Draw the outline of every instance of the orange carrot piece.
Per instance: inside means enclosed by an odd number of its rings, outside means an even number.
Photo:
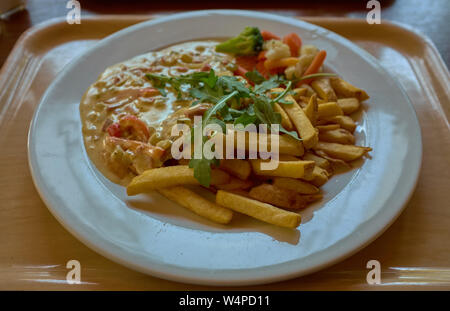
[[[326,51],[324,50],[320,50],[322,51],[319,51],[317,55],[316,55],[311,63],[304,73],[303,76],[309,75],[317,73],[319,69],[322,65],[323,64],[326,57]],[[302,84],[308,84],[314,79],[307,79],[298,82],[297,86],[299,86]]]
[[[279,37],[271,32],[269,31],[264,30],[260,32],[262,33],[261,34],[264,40],[265,41],[273,39],[276,40],[280,40],[280,37]]]
[[[255,67],[257,62],[256,56],[240,56],[236,57],[236,63],[237,65],[242,67],[248,71],[252,71]]]
[[[269,78],[269,70],[266,69],[264,65],[264,59],[260,61],[256,64],[256,70],[267,79]]]
[[[283,42],[289,46],[290,47],[291,55],[292,56],[297,57],[299,56],[299,52],[302,44],[301,38],[295,33],[289,33],[283,37]]]
[[[266,51],[262,51],[258,54],[257,59],[257,61],[265,60],[266,58]]]

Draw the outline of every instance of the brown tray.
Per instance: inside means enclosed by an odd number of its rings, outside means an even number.
[[[89,249],[67,232],[48,211],[34,188],[27,163],[27,133],[32,114],[45,90],[62,67],[105,36],[123,28],[150,18],[150,16],[104,16],[83,18],[81,25],[69,25],[62,19],[47,22],[31,29],[22,35],[0,72],[0,289],[37,289],[41,290],[60,289],[145,290],[203,290],[211,287],[184,284],[158,279],[128,269],[108,260]],[[279,290],[417,289],[450,288],[450,191],[450,141],[448,117],[450,108],[449,73],[436,49],[429,39],[403,26],[383,21],[381,25],[368,25],[365,20],[333,18],[301,18],[307,21],[329,29],[351,40],[374,55],[381,63],[405,88],[415,107],[421,126],[424,152],[422,169],[417,187],[405,211],[383,235],[367,247],[343,262],[311,275],[275,284],[247,287],[246,289]],[[76,258],[81,264],[81,284],[73,285],[66,284],[66,262]],[[377,259],[381,264],[381,285],[368,285],[366,281],[368,260]]]

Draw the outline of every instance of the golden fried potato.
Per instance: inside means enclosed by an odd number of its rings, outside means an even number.
[[[311,174],[313,170],[315,165],[313,161],[304,161],[300,160],[296,161],[279,161],[278,167],[273,170],[262,170],[261,165],[264,160],[259,159],[250,160],[253,170],[253,172],[258,175],[269,176],[285,177],[300,178]]]
[[[328,160],[324,158],[314,154],[310,152],[308,152],[303,156],[303,160],[312,161],[314,161],[316,165],[324,169],[328,169],[330,168],[330,164]]]
[[[251,173],[251,167],[249,162],[245,160],[237,159],[223,159],[220,164],[220,168],[224,170],[230,174],[244,180],[248,179]]]
[[[310,121],[312,125],[315,125],[317,120],[318,114],[318,107],[317,98],[315,94],[310,97],[310,98],[307,106],[304,108],[303,109],[306,115]]]
[[[319,142],[314,149],[323,151],[330,156],[334,158],[340,159],[346,161],[352,161],[357,159],[361,157],[373,148],[350,145],[346,145],[335,143],[323,142],[319,141]]]
[[[274,103],[274,111],[280,113],[281,117],[281,124],[286,130],[290,131],[294,130],[294,127],[289,117],[285,111],[278,103]]]
[[[335,116],[330,118],[326,118],[327,122],[331,122],[334,123],[339,124],[340,127],[347,130],[352,133],[353,133],[356,128],[356,124],[355,122],[351,117],[343,115],[338,115],[340,116]]]
[[[318,187],[322,186],[324,184],[328,181],[330,175],[327,170],[324,169],[318,166],[315,166],[313,172],[313,177],[310,181],[312,184]]]
[[[176,187],[158,189],[158,193],[159,192],[170,200],[175,202],[197,214],[208,219],[218,223],[225,224],[229,223],[232,219],[233,213],[232,211],[221,206],[213,202],[211,202],[201,196],[190,190],[183,187],[178,186]]]
[[[258,186],[251,189],[249,193],[250,197],[262,202],[274,205],[282,208],[289,209],[301,209],[306,207],[310,203],[314,201],[318,200],[322,198],[322,194],[316,194],[302,195],[292,190],[280,188],[276,186],[268,184],[262,184]]]
[[[279,153],[297,156],[300,156],[304,154],[304,150],[302,142],[297,140],[291,136],[282,134],[283,135],[278,135],[279,147]],[[248,152],[252,146],[253,150],[259,150],[258,146],[260,140],[267,141],[267,149],[271,151],[271,137],[275,135],[262,134],[262,133],[257,134],[257,140],[255,141],[249,142],[249,136],[247,132],[245,135],[245,147]],[[225,147],[227,137],[234,134],[234,138],[235,148],[237,148],[237,131],[229,132],[225,135],[221,133],[217,133],[218,136],[223,137],[223,143]]]
[[[216,203],[222,206],[247,215],[271,224],[289,228],[295,228],[300,224],[301,218],[299,214],[283,210],[269,204],[265,203],[249,198],[221,190],[219,190],[216,195]]]
[[[311,84],[312,87],[316,92],[320,98],[328,102],[336,101],[337,97],[332,87],[331,86],[330,79],[328,78],[318,78],[320,79],[315,79]]]
[[[297,209],[305,207],[305,203],[301,200],[297,200],[297,197],[301,197],[297,193],[291,190],[279,188],[273,185],[269,184],[262,184],[252,188],[249,192],[250,197],[256,200],[274,205],[278,207],[292,209]]]
[[[249,188],[253,186],[253,181],[251,180],[243,180],[238,178],[232,177],[228,183],[224,184],[216,185],[215,188],[228,191],[243,190],[249,189]]]
[[[354,144],[355,142],[355,138],[352,133],[344,129],[336,129],[325,131],[319,132],[319,139],[320,141],[336,143],[345,144]]]
[[[351,168],[351,165],[348,163],[340,159],[333,158],[329,156],[324,152],[320,150],[316,150],[317,155],[329,161],[332,165],[334,167],[338,166],[346,168]]]
[[[339,115],[343,115],[343,111],[342,110],[336,102],[326,102],[328,103],[319,104],[318,107],[318,116],[320,119],[333,117]]]
[[[340,128],[340,125],[338,124],[328,124],[324,125],[319,125],[315,127],[319,130],[319,136],[320,138],[320,133],[328,131],[335,130]]]
[[[360,105],[359,100],[356,98],[342,98],[337,100],[337,103],[341,108],[344,114],[349,115],[347,114],[351,114],[359,109]]]
[[[317,143],[318,139],[318,135],[312,124],[309,119],[306,115],[301,107],[300,107],[292,96],[288,94],[285,98],[286,101],[292,102],[292,104],[280,104],[286,112],[296,128],[299,135],[302,139],[303,144],[306,149],[310,149]]]
[[[301,86],[303,87],[293,89],[293,93],[292,95],[296,101],[298,101],[300,96],[303,96],[308,93],[311,92],[308,96],[310,96],[315,93],[309,85],[307,85],[308,88]]]
[[[275,177],[273,181],[273,185],[279,188],[290,190],[297,192],[301,194],[315,194],[319,192],[319,189],[315,186],[311,184],[301,180],[297,179],[281,177]]]
[[[156,189],[165,188],[182,185],[199,184],[198,180],[194,176],[194,170],[184,165],[178,165],[176,166],[172,166],[150,169],[133,178],[127,188],[127,195],[134,195],[151,191]],[[224,184],[230,180],[230,176],[225,172],[214,168],[211,172],[211,185]]]
[[[341,98],[356,97],[359,101],[363,101],[369,98],[369,97],[365,91],[356,87],[341,78],[333,77],[329,79],[331,84],[336,94]]]

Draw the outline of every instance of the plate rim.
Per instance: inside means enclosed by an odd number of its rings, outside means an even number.
[[[194,284],[209,285],[223,285],[228,286],[265,284],[293,278],[312,273],[332,265],[349,257],[368,245],[385,232],[404,210],[414,191],[418,182],[423,155],[422,134],[416,111],[403,87],[390,73],[385,70],[375,57],[349,40],[335,33],[324,28],[301,20],[274,14],[244,10],[201,10],[173,14],[141,22],[118,31],[102,39],[66,65],[58,74],[44,93],[34,113],[28,132],[27,150],[29,167],[34,185],[48,209],[61,225],[80,241],[96,252],[113,261],[135,270],[158,277],[174,281]],[[79,62],[84,56],[103,44],[142,27],[169,21],[178,18],[191,18],[210,14],[247,16],[285,23],[295,26],[311,27],[328,32],[328,35],[333,37],[353,51],[357,53],[391,81],[400,91],[412,110],[417,132],[417,161],[411,164],[414,168],[414,176],[402,198],[397,199],[397,205],[388,209],[382,209],[366,221],[367,229],[356,237],[348,236],[334,244],[330,248],[340,247],[339,255],[327,260],[319,260],[320,264],[310,263],[301,269],[295,268],[296,259],[286,262],[257,268],[245,269],[231,269],[223,270],[233,276],[225,278],[223,273],[220,279],[216,280],[210,270],[194,268],[190,269],[170,264],[163,263],[156,264],[156,268],[141,265],[131,259],[127,260],[118,255],[98,245],[71,226],[70,221],[64,218],[53,204],[39,176],[36,160],[32,155],[34,131],[39,113],[45,101],[59,80]],[[242,279],[241,277],[244,272],[253,276]],[[234,271],[239,272],[239,275],[232,273]],[[315,255],[320,256],[322,251]]]

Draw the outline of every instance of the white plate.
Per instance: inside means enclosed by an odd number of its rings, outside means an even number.
[[[220,285],[240,285],[272,282],[310,273],[343,259],[365,246],[385,230],[397,217],[413,191],[421,163],[421,132],[414,110],[402,88],[386,73],[372,56],[347,40],[322,28],[294,19],[269,14],[246,11],[218,10],[183,13],[148,21],[125,29],[101,41],[62,71],[46,92],[35,114],[29,134],[29,162],[36,187],[51,212],[70,232],[94,250],[115,261],[137,270],[159,277],[184,282]],[[110,182],[99,173],[87,157],[82,140],[78,107],[81,95],[106,67],[143,53],[186,40],[237,35],[248,24],[282,35],[291,32],[297,32],[304,41],[327,51],[326,63],[330,69],[367,91],[371,98],[362,115],[356,133],[358,144],[372,147],[371,157],[351,172],[333,177],[323,188],[326,194],[323,201],[305,210],[299,230],[283,229],[242,216],[236,218],[230,227],[216,225],[200,218],[156,194],[136,197],[127,197],[123,188]]]

